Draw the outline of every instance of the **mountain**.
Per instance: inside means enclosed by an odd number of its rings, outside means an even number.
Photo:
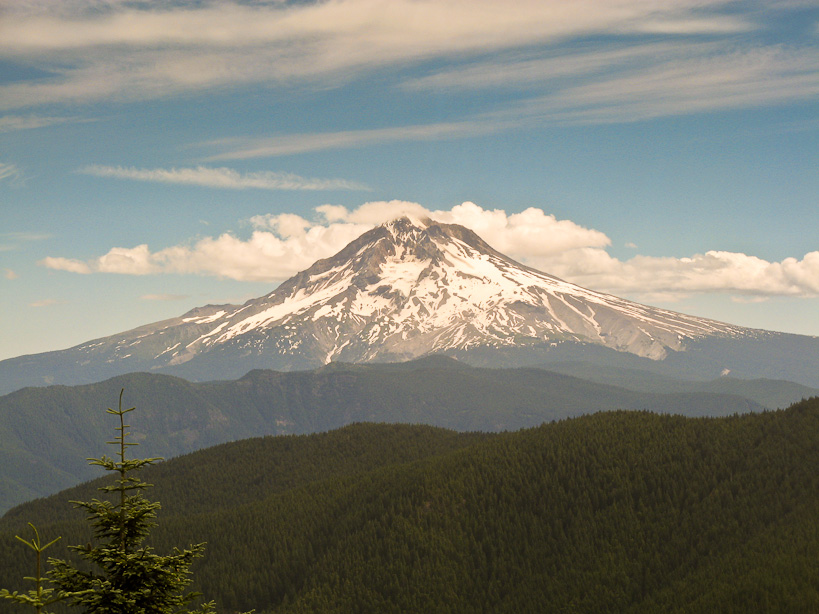
[[[331,258],[321,260],[264,296],[240,305],[208,305],[181,316],[63,350],[0,361],[0,394],[29,385],[91,382],[133,371],[163,372],[198,381],[239,377],[253,368],[288,370],[312,369],[332,361],[359,363],[402,361],[434,353],[443,353],[485,366],[513,366],[570,360],[582,360],[679,375],[686,378],[712,379],[727,371],[738,377],[771,377],[819,387],[819,338],[749,329],[652,307],[589,290],[520,264],[493,249],[473,232],[461,226],[403,217],[368,231]]]
[[[743,379],[727,376],[705,381],[691,381],[641,370],[602,366],[577,362],[563,362],[543,365],[543,369],[572,376],[583,380],[620,387],[637,392],[649,392],[661,394],[714,393],[736,395],[758,403],[769,409],[784,408],[802,399],[819,396],[819,389],[783,380],[765,379]]]
[[[515,432],[491,434],[456,433],[424,426],[359,424],[321,435],[257,438],[217,446],[149,467],[140,476],[152,485],[146,496],[162,504],[150,542],[159,555],[193,543],[208,542],[204,558],[193,568],[195,585],[225,613],[254,609],[260,614],[353,612],[368,613],[431,612],[471,613],[616,612],[631,614],[687,613],[819,612],[819,524],[819,445],[819,397],[783,410],[704,420],[637,412],[604,412]],[[23,589],[34,568],[34,556],[13,535],[31,536],[26,522],[35,523],[44,541],[63,536],[46,554],[77,559],[66,546],[93,541],[83,512],[69,503],[102,496],[96,488],[112,482],[111,476],[17,508],[0,520],[0,587]],[[14,604],[0,603],[0,614],[16,612]],[[143,416],[139,407],[129,421],[138,426]],[[147,457],[142,446],[131,449],[135,457]],[[95,456],[104,452],[104,439],[96,442]]]
[[[254,370],[238,380],[194,383],[168,375],[140,373],[123,375],[98,383],[76,386],[31,387],[0,397],[0,512],[33,497],[44,496],[97,475],[84,459],[100,454],[96,442],[104,440],[110,418],[105,411],[125,388],[125,403],[138,407],[140,420],[132,430],[146,456],[172,457],[224,442],[261,435],[303,434],[325,431],[356,422],[420,423],[462,431],[513,430],[593,412],[628,409],[697,416],[720,416],[779,408],[819,392],[793,384],[721,379],[716,383],[730,386],[716,392],[707,389],[711,384],[658,379],[652,391],[637,391],[532,368],[500,369],[475,368],[445,357],[429,357],[403,363],[354,365],[335,362],[313,371],[289,372]],[[778,391],[775,403],[769,403],[771,388]],[[639,383],[646,385],[652,378],[644,374]],[[668,394],[658,392],[666,385]]]

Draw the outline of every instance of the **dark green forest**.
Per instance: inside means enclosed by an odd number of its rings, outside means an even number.
[[[141,477],[154,485],[145,495],[163,505],[150,540],[159,552],[207,541],[205,556],[194,564],[194,584],[225,613],[255,608],[258,613],[337,612],[516,612],[819,612],[819,397],[780,410],[712,418],[696,418],[631,411],[603,412],[504,433],[459,433],[429,426],[359,423],[323,434],[263,437],[219,445],[145,468]],[[44,539],[63,537],[48,553],[65,559],[67,545],[89,542],[89,527],[68,501],[95,498],[99,484],[92,482],[13,509],[0,520],[0,587],[22,589],[32,563],[26,547],[13,538],[34,522]],[[131,420],[139,423],[139,407]]]
[[[56,492],[97,476],[84,460],[98,453],[98,442],[106,440],[109,432],[102,409],[125,387],[127,401],[139,405],[140,417],[133,430],[145,456],[173,457],[221,443],[255,436],[323,432],[356,422],[421,423],[462,431],[492,431],[515,430],[596,411],[630,409],[695,416],[718,416],[780,408],[819,392],[787,381],[722,379],[712,382],[687,382],[642,371],[595,368],[580,364],[562,366],[590,379],[584,379],[533,368],[505,369],[475,368],[439,355],[405,363],[353,365],[333,363],[311,372],[254,371],[235,381],[193,383],[165,375],[134,373],[95,384],[24,389],[0,398],[0,514],[19,503]]]

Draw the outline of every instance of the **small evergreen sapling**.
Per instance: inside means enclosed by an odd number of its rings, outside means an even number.
[[[113,484],[100,488],[102,492],[113,495],[114,503],[96,498],[88,502],[73,502],[77,507],[85,509],[98,544],[69,547],[92,566],[93,571],[81,570],[68,561],[50,558],[49,578],[67,598],[70,604],[82,607],[84,611],[93,614],[178,614],[188,612],[189,604],[200,594],[182,592],[190,582],[190,566],[194,558],[203,556],[204,544],[197,544],[183,550],[175,548],[172,555],[159,555],[142,543],[155,525],[154,519],[160,504],[146,500],[142,492],[150,486],[133,474],[161,458],[126,459],[127,448],[139,444],[127,442],[129,424],[125,424],[125,414],[136,408],[122,409],[123,390],[120,394],[118,410],[106,410],[119,418],[118,436],[108,443],[117,446],[117,460],[105,455],[98,459],[88,459],[91,465],[98,465],[118,475]],[[193,611],[202,613],[213,612],[213,602],[201,606]]]
[[[0,589],[0,598],[6,598],[22,605],[34,607],[38,614],[46,614],[45,607],[64,598],[66,596],[50,588],[43,587],[42,566],[42,552],[61,538],[59,537],[42,546],[38,530],[33,524],[29,523],[35,536],[29,541],[15,535],[17,539],[36,552],[36,576],[23,578],[35,582],[35,589],[31,589],[27,593],[11,592],[6,589]]]

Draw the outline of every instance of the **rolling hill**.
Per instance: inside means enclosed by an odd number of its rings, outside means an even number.
[[[334,363],[313,371],[297,372],[252,371],[239,380],[195,383],[165,375],[140,373],[120,376],[96,384],[23,389],[0,398],[0,510],[32,498],[46,495],[91,477],[93,473],[83,460],[97,453],[95,446],[107,433],[105,409],[126,389],[125,402],[140,407],[141,422],[134,432],[149,456],[172,457],[219,443],[265,434],[299,434],[325,431],[360,421],[427,424],[463,431],[472,430],[491,431],[512,430],[597,411],[631,409],[696,416],[719,416],[782,407],[811,394],[811,389],[780,381],[777,395],[771,382],[726,380],[708,383],[669,381],[643,372],[641,382],[655,381],[655,391],[666,386],[670,393],[629,389],[533,368],[505,369],[476,368],[445,357],[430,357],[405,363],[353,365]]]
[[[228,612],[253,608],[260,614],[307,612],[544,612],[807,612],[819,609],[819,528],[815,520],[819,511],[819,399],[813,397],[785,410],[719,418],[689,418],[638,412],[603,412],[511,433],[471,434],[413,425],[358,424],[318,435],[255,438],[203,450],[147,468],[142,476],[155,486],[148,495],[164,504],[151,542],[159,551],[207,540],[208,552],[195,570],[196,586]],[[16,587],[31,566],[27,550],[12,537],[34,521],[45,537],[64,536],[51,554],[64,557],[64,545],[89,541],[88,526],[66,501],[90,499],[104,479],[13,509],[0,522],[0,586]]]

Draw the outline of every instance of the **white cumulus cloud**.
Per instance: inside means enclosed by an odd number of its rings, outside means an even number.
[[[394,200],[365,203],[353,210],[339,205],[319,205],[314,221],[290,213],[261,215],[251,218],[254,229],[247,239],[228,233],[215,237],[205,237],[190,245],[173,246],[152,252],[147,245],[113,248],[100,257],[87,261],[58,257],[46,258],[39,263],[48,268],[78,273],[111,273],[139,275],[168,273],[208,275],[250,281],[279,282],[312,265],[318,259],[331,256],[368,229],[401,215],[431,218],[440,222],[458,224],[471,228],[497,250],[538,269],[597,290],[668,299],[699,293],[729,293],[743,300],[773,296],[819,296],[819,251],[774,262],[741,253],[714,250],[684,258],[636,256],[624,261],[609,255],[610,239],[604,232],[559,219],[534,206],[514,214],[500,209],[486,209],[468,201],[445,210],[431,210],[418,203]]]
[[[555,274],[585,286],[610,292],[643,295],[649,298],[660,296],[667,300],[692,294],[722,292],[745,297],[792,296],[819,297],[819,251],[807,253],[801,260],[793,257],[787,258],[780,262],[771,262],[747,254],[714,250],[684,258],[636,256],[626,261],[617,260],[601,249],[583,249],[562,254],[556,258],[533,262]]]
[[[95,271],[90,264],[79,260],[62,257],[47,257],[38,262],[41,265],[54,270],[60,270],[80,274],[90,274]]]

